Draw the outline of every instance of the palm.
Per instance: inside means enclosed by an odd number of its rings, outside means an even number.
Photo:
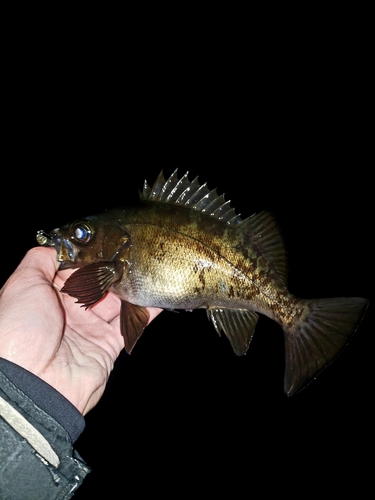
[[[2,315],[0,309],[1,345],[0,355],[24,367],[38,376],[55,388],[85,415],[98,402],[103,392],[114,363],[124,345],[119,325],[120,300],[111,293],[93,307],[86,310],[75,303],[75,299],[59,292],[63,284],[72,271],[62,271],[54,275],[57,266],[55,249],[37,248],[29,252],[9,281],[6,291],[2,297],[2,309],[7,313]],[[33,268],[29,261],[35,258],[36,252],[40,268]],[[150,309],[150,318],[155,317],[161,310]]]
[[[52,318],[50,325],[54,340],[45,354],[43,370],[39,375],[63,394],[84,414],[94,406],[100,398],[103,392],[114,363],[124,345],[119,326],[119,317],[120,305],[119,300],[111,294],[94,307],[86,310],[75,303],[75,299],[59,292],[51,288],[53,301],[62,302],[65,310],[65,315],[60,315],[57,321]],[[56,276],[54,283],[59,290],[70,273],[64,272]],[[65,275],[65,279],[61,278]]]

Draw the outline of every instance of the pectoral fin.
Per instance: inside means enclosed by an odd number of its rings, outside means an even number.
[[[60,291],[76,298],[78,303],[87,308],[100,300],[108,290],[111,285],[121,277],[122,271],[122,267],[120,263],[108,261],[109,262],[97,262],[80,268],[69,277]]]
[[[125,345],[125,349],[128,354],[130,354],[135,344],[142,334],[149,321],[149,313],[145,307],[134,305],[122,300],[121,303],[120,322],[121,326],[121,332],[123,336]]]
[[[238,310],[215,307],[207,309],[208,317],[212,322],[219,336],[223,330],[229,340],[233,350],[238,355],[243,355],[246,353],[251,341],[258,319],[258,315],[254,312],[244,309]]]

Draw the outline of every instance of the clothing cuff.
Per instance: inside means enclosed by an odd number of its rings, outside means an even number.
[[[0,359],[0,435],[1,439],[0,450],[0,498],[14,499],[29,498],[70,499],[90,470],[73,446],[71,437],[67,429],[75,436],[79,435],[79,425],[70,425],[67,419],[71,417],[78,423],[84,420],[77,410],[58,392],[26,370],[4,359]],[[66,415],[61,414],[65,409]]]
[[[27,370],[3,358],[0,358],[0,371],[23,393],[29,397],[36,405],[60,424],[68,433],[73,443],[76,441],[85,428],[85,421],[81,413],[60,393],[44,381]]]

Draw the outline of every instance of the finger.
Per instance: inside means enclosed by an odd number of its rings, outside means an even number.
[[[106,321],[110,323],[117,317],[120,315],[121,305],[121,300],[118,296],[111,292],[109,292],[103,299],[89,309]],[[163,309],[150,307],[147,309],[149,313],[149,320],[148,324],[158,315],[163,311]]]
[[[15,271],[14,276],[17,277],[21,274],[23,279],[35,279],[35,275],[41,275],[41,277],[45,278],[51,283],[58,268],[59,264],[56,257],[57,256],[55,248],[41,247],[34,247],[27,252]]]
[[[147,308],[149,312],[149,322],[148,324],[157,316],[163,311],[163,309],[150,307],[151,308]]]
[[[119,316],[121,307],[121,302],[120,298],[110,291],[105,297],[90,308],[91,311],[98,316],[109,323],[113,321],[113,319]]]
[[[67,269],[69,270],[58,271],[54,279],[54,286],[59,290],[62,288],[66,281],[69,277],[75,270],[76,269]]]
[[[121,301],[120,297],[115,294],[109,291],[102,299],[88,309],[100,318],[109,323],[111,323],[115,318],[119,316],[121,308]],[[58,273],[55,278],[54,283],[58,289],[61,289],[66,280],[74,270],[67,270]],[[157,315],[161,313],[163,309],[157,308],[148,308],[150,317],[149,322],[151,322]],[[76,302],[75,298],[72,302]]]
[[[159,308],[148,307],[146,308],[149,314],[149,319],[147,324],[149,324],[164,310]],[[113,326],[114,326],[120,330],[120,316],[118,313],[109,323]]]

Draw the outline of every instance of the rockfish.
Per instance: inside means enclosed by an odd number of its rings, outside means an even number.
[[[210,190],[196,178],[191,183],[187,173],[178,179],[177,170],[166,180],[162,171],[151,188],[145,180],[138,206],[116,208],[72,222],[47,234],[43,230],[37,233],[38,244],[56,247],[60,269],[78,268],[66,281],[61,291],[77,298],[77,302],[86,308],[96,303],[110,290],[121,298],[120,320],[125,349],[130,354],[148,322],[147,306],[173,310],[190,310],[204,308],[219,335],[223,331],[229,340],[235,354],[244,355],[249,347],[260,313],[279,323],[284,333],[285,347],[285,367],[284,390],[287,395],[293,395],[312,381],[343,349],[361,321],[368,304],[368,299],[358,297],[315,299],[301,299],[288,292],[286,257],[284,243],[273,215],[266,211],[242,219],[216,189]]]

